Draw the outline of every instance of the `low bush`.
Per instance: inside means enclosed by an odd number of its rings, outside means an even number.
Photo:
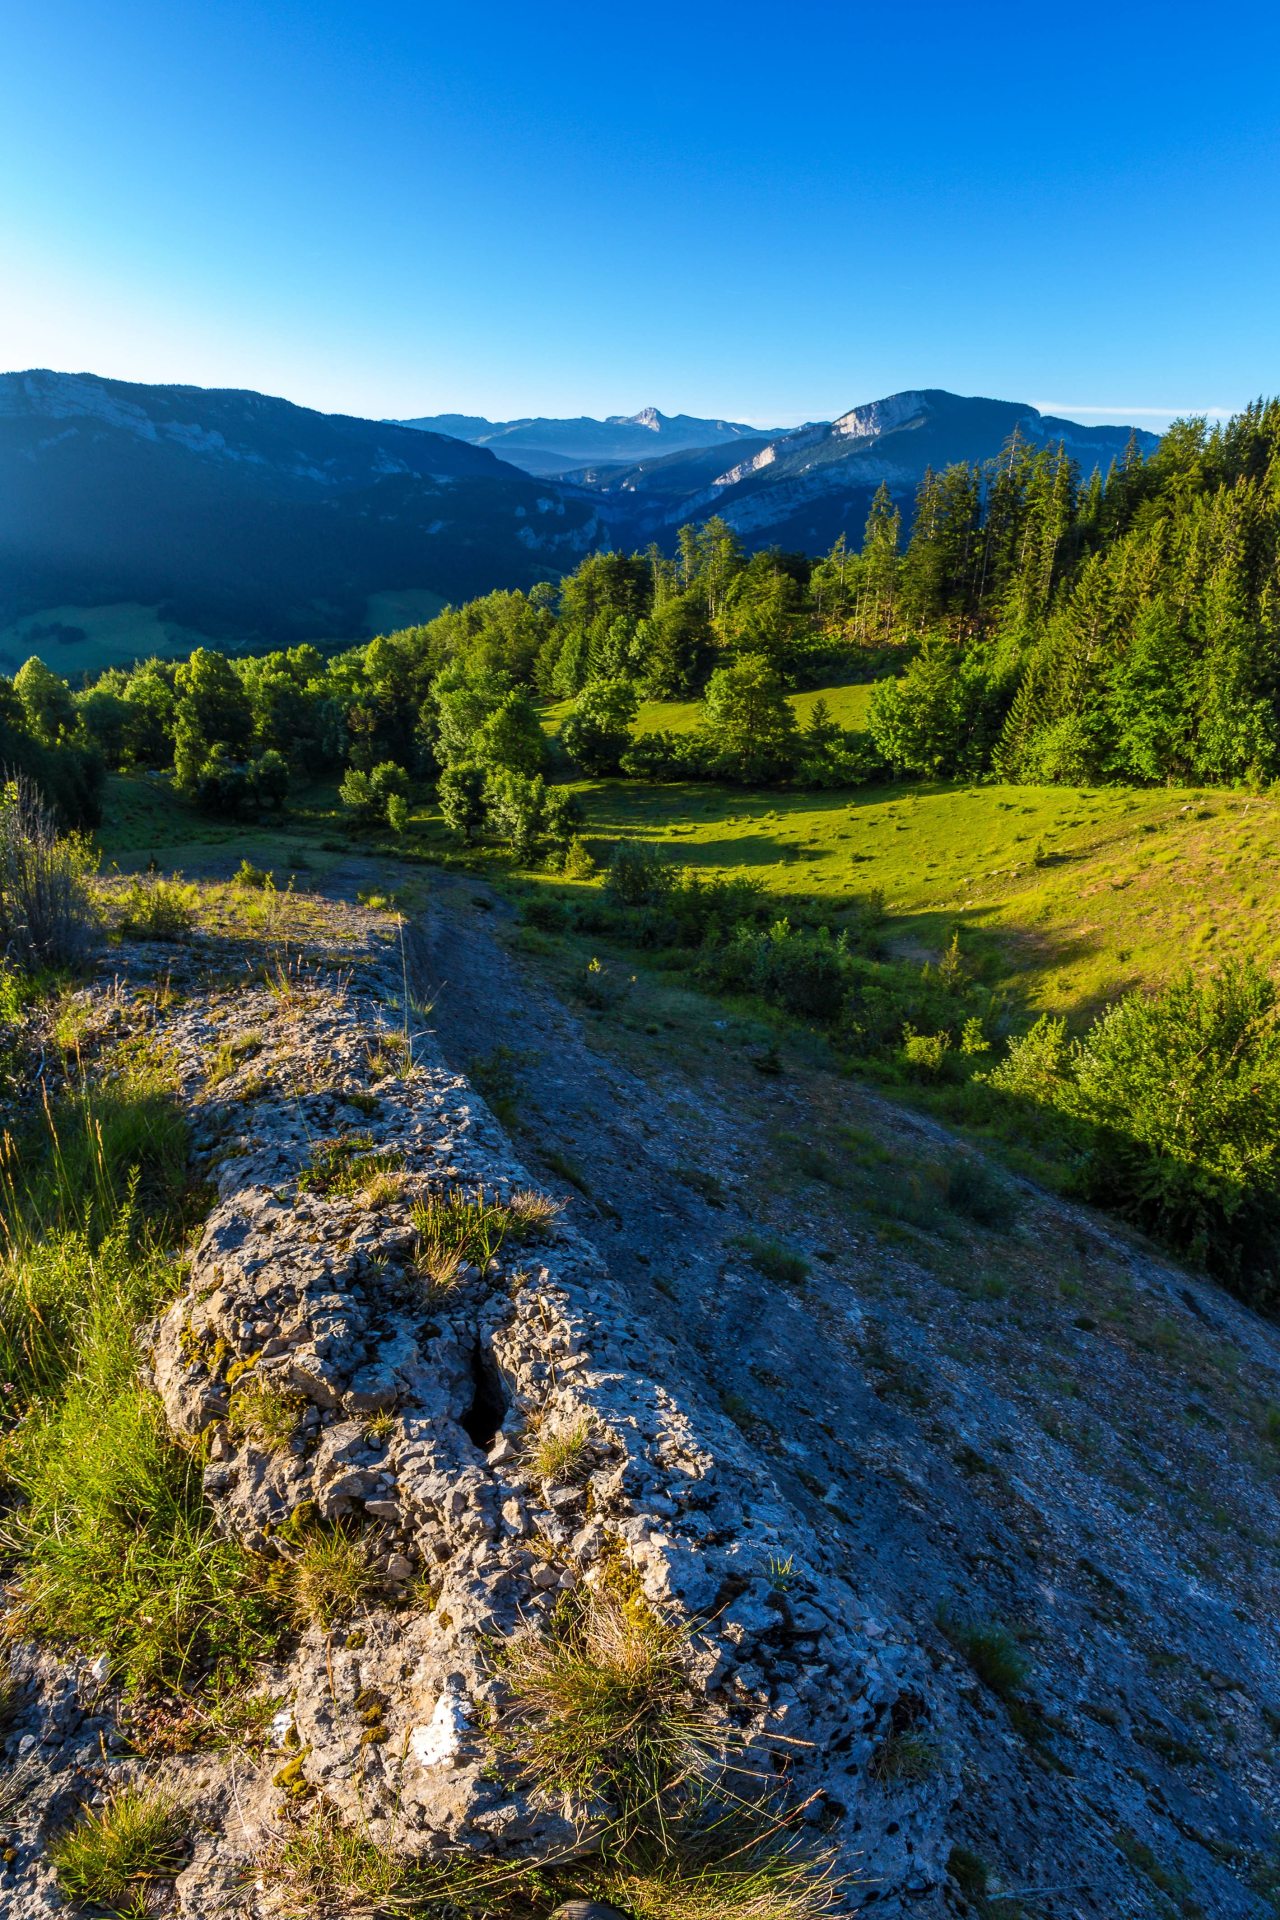
[[[161,942],[176,942],[184,938],[194,925],[199,898],[197,889],[174,878],[166,880],[158,876],[138,875],[132,880],[122,896],[120,930],[132,938]]]
[[[31,779],[21,776],[0,786],[0,952],[26,971],[79,964],[92,943],[95,919],[86,881],[95,863],[87,842],[78,835],[60,835],[52,811]]]
[[[1226,967],[1201,983],[1188,974],[1153,994],[1132,993],[1107,1010],[1078,1040],[1069,1041],[1063,1023],[1042,1018],[982,1080],[986,1086],[1020,1104],[1051,1108],[1059,1117],[1076,1150],[1080,1183],[1089,1197],[1132,1219],[1175,1249],[1200,1261],[1253,1304],[1274,1312],[1280,1305],[1280,997],[1275,982],[1250,962]]]

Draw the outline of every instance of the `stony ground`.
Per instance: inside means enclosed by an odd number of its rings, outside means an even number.
[[[233,982],[236,941],[128,955],[124,987],[166,967],[188,980],[166,1023],[218,1193],[185,1293],[159,1331],[152,1365],[174,1427],[209,1444],[208,1494],[229,1527],[268,1551],[304,1502],[366,1528],[383,1589],[354,1632],[309,1633],[264,1683],[285,1702],[267,1753],[167,1759],[208,1828],[175,1894],[184,1913],[273,1910],[269,1855],[300,1788],[415,1846],[444,1838],[495,1852],[548,1845],[565,1817],[496,1774],[480,1732],[496,1686],[484,1647],[598,1568],[606,1534],[621,1542],[652,1598],[698,1623],[699,1682],[714,1710],[754,1739],[796,1737],[795,1788],[857,1879],[863,1911],[1060,1920],[1263,1920],[1275,1912],[1280,1662],[1274,1607],[1280,1339],[1272,1328],[1105,1223],[1015,1182],[983,1224],[953,1200],[958,1145],[935,1125],[853,1087],[801,1039],[772,1053],[742,1022],[644,970],[602,1007],[583,1002],[580,961],[529,935],[496,893],[442,875],[410,929],[405,966],[431,1013],[413,1019],[415,1065],[402,1059],[401,955],[383,918],[318,904],[306,940],[329,971],[291,994]],[[26,1702],[7,1739],[25,1822],[5,1883],[14,1915],[39,1920],[57,1904],[40,1849],[75,1803],[135,1767],[105,1675],[28,1649],[19,1662]],[[454,1179],[509,1195],[529,1185],[565,1202],[551,1235],[466,1274],[427,1310],[408,1284],[414,1199]],[[299,1393],[308,1407],[298,1448],[272,1456],[227,1425],[231,1367]],[[524,1436],[539,1419],[592,1430],[590,1513],[532,1478]],[[388,1164],[375,1202],[298,1183],[322,1143],[360,1129]],[[1011,1679],[983,1657],[992,1640],[1021,1654]],[[371,878],[356,862],[331,882],[339,902]],[[466,1077],[489,1089],[503,1128]]]
[[[797,1045],[771,1075],[713,1005],[643,976],[622,1006],[594,1013],[565,988],[575,977],[518,929],[502,900],[469,882],[440,880],[425,917],[421,958],[439,1043],[453,1062],[506,1070],[514,1135],[594,1239],[636,1306],[671,1338],[759,1451],[795,1510],[849,1569],[881,1617],[905,1620],[957,1694],[960,1789],[947,1817],[950,1840],[987,1863],[999,1916],[1271,1915],[1280,1799],[1280,1648],[1275,1625],[1280,1338],[1275,1329],[1102,1220],[1017,1182],[1015,1219],[1004,1232],[976,1226],[938,1200],[942,1178],[959,1151],[938,1126],[853,1087]],[[1030,1674],[1011,1703],[984,1686],[939,1620],[1005,1625],[1023,1643]],[[802,1255],[808,1271],[787,1281],[761,1274],[745,1246],[755,1235]]]

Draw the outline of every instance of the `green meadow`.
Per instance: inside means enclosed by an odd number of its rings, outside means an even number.
[[[1031,1008],[1083,1016],[1132,986],[1156,984],[1189,966],[1199,971],[1246,952],[1269,966],[1280,966],[1280,801],[1234,791],[897,784],[837,793],[740,790],[708,785],[656,786],[615,780],[572,784],[584,810],[582,832],[600,865],[620,839],[657,844],[671,860],[709,874],[748,874],[787,907],[819,908],[833,920],[871,894],[884,901],[889,942],[902,956],[936,957],[957,927],[1000,950],[1003,970]],[[116,775],[109,783],[107,815],[99,840],[105,860],[130,867],[153,857],[167,870],[231,849],[285,875],[299,852],[316,875],[362,843],[337,805],[333,785],[323,784],[294,795],[289,821],[255,827],[201,819],[174,799],[164,778]],[[459,857],[432,803],[415,808],[402,849],[430,857]],[[466,857],[499,874],[507,862],[488,850]],[[366,842],[373,857],[394,852],[384,836]],[[566,885],[551,875],[537,875],[549,888]]]

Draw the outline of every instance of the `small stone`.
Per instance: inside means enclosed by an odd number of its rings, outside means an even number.
[[[373,1518],[393,1523],[399,1519],[400,1515],[399,1503],[393,1499],[385,1498],[367,1499],[364,1504],[366,1513]]]
[[[517,1458],[518,1450],[512,1437],[501,1432],[486,1456],[490,1466],[504,1465]]]
[[[388,1557],[386,1571],[388,1579],[397,1584],[403,1584],[412,1578],[414,1570],[413,1562],[404,1553],[395,1552]]]
[[[544,1562],[534,1568],[531,1575],[531,1583],[538,1590],[547,1591],[557,1587],[560,1581],[559,1569]]]

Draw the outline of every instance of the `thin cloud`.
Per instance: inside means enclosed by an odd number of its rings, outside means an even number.
[[[1037,401],[1036,405],[1040,411],[1065,417],[1088,415],[1123,420],[1135,418],[1152,418],[1169,419],[1202,416],[1213,418],[1223,418],[1241,409],[1219,405],[1185,405],[1165,407],[1137,406],[1123,404],[1104,406],[1063,402]]]

